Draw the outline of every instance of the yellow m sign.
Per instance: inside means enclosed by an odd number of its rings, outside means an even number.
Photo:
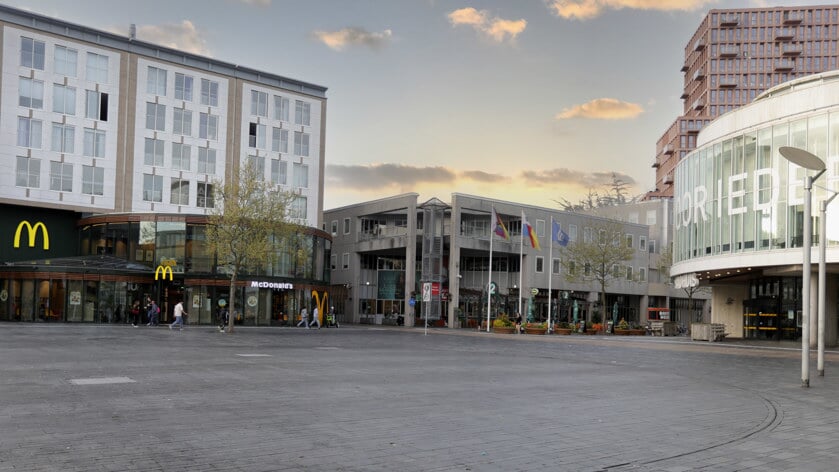
[[[169,280],[172,281],[173,279],[173,272],[171,266],[158,265],[155,271],[155,280],[157,280],[162,272],[162,279],[165,280],[168,271]]]
[[[42,230],[43,238],[43,250],[49,250],[49,237],[47,228],[42,222],[38,222],[33,226],[26,220],[22,220],[17,227],[14,238],[14,248],[20,248],[20,241],[21,233],[24,227],[27,229],[29,241],[29,247],[34,247],[38,229]]]

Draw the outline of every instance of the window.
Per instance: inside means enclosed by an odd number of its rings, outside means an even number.
[[[40,159],[35,159],[19,156],[17,157],[16,180],[16,186],[34,188],[39,188],[40,184]]]
[[[293,199],[291,204],[290,211],[290,217],[294,218],[305,219],[307,218],[307,197],[303,196],[298,196]]]
[[[591,276],[591,264],[589,263],[585,263],[584,266],[584,275],[587,276]]]
[[[171,178],[170,195],[170,203],[180,205],[189,205],[189,181],[177,178]]]
[[[584,227],[584,243],[588,243],[592,242],[592,231],[590,227]]]
[[[649,252],[650,253],[655,253],[655,240],[650,240],[648,244]]]
[[[331,254],[330,259],[330,269],[332,270],[336,270],[337,268],[337,254]]]
[[[576,262],[574,261],[568,261],[568,272],[571,274],[575,274],[577,273]]]
[[[535,269],[536,273],[540,273],[544,272],[544,259],[541,255],[536,257],[535,265]]]
[[[216,171],[216,149],[211,148],[198,147],[198,172],[211,175],[215,175]]]
[[[70,77],[76,77],[77,72],[77,51],[57,44],[54,51],[54,70],[56,74],[58,74]]]
[[[626,280],[633,280],[633,267],[631,266],[626,266]]]
[[[280,160],[274,159],[271,163],[271,181],[276,185],[287,185],[287,163]]]
[[[147,102],[146,119],[146,128],[151,130],[164,131],[165,129],[165,105]]]
[[[86,72],[86,79],[93,82],[104,83],[108,83],[108,57],[106,56],[89,52],[87,53]]]
[[[252,89],[251,94],[251,115],[267,117],[267,106],[268,94],[264,92],[260,92]]]
[[[18,117],[18,126],[17,145],[19,146],[39,149],[41,148],[42,126],[42,121],[24,117]]]
[[[286,130],[274,127],[272,130],[272,151],[277,152],[284,153],[288,153],[288,130]]]
[[[646,251],[647,249],[647,240],[645,236],[640,236],[639,239],[639,249],[642,251]]]
[[[69,115],[75,115],[76,95],[76,90],[74,87],[66,86],[59,84],[54,84],[53,89],[53,112]]]
[[[648,210],[646,214],[646,222],[645,224],[649,226],[656,225],[656,218],[657,214],[656,210]]]
[[[45,54],[45,43],[41,41],[37,41],[31,38],[21,37],[21,47],[20,66],[40,70],[44,70]]]
[[[295,155],[307,157],[309,156],[309,134],[299,132],[295,132],[294,141],[294,151]]]
[[[43,109],[43,82],[41,81],[23,77],[20,77],[19,92],[19,105],[23,107],[38,109]]]
[[[208,183],[199,182],[197,185],[197,206],[203,208],[214,208],[214,189],[212,184]]]
[[[266,139],[266,125],[262,125],[255,123],[249,123],[249,147],[256,148],[265,149]]]
[[[180,108],[174,108],[173,113],[173,133],[181,135],[189,136],[191,135],[192,117],[192,111]]]
[[[619,278],[621,275],[621,268],[618,264],[614,264],[612,267],[612,277],[615,278]]]
[[[163,176],[144,174],[143,185],[143,201],[162,202],[162,192]]]
[[[191,149],[190,145],[179,143],[172,143],[172,169],[177,170],[190,170],[190,157]]]
[[[331,233],[333,236],[337,236],[338,226],[338,222],[337,220],[333,220],[331,223]]]
[[[544,238],[545,232],[545,220],[536,220],[536,233],[537,237],[542,238]]]
[[[560,259],[556,258],[555,258],[553,259],[552,260],[552,274],[556,275],[561,273],[561,264]]]
[[[74,126],[60,123],[52,123],[52,137],[51,150],[56,152],[74,154]]]
[[[343,221],[343,234],[348,235],[351,231],[350,218],[344,218]]]
[[[86,90],[86,107],[85,114],[86,118],[103,121],[108,121],[108,94],[106,93],[98,92],[90,90]]]
[[[164,141],[151,138],[145,138],[144,165],[153,166],[164,166]]]
[[[189,101],[193,101],[193,77],[179,73],[175,73],[175,99],[180,100]]]
[[[84,133],[84,144],[83,155],[87,157],[101,158],[105,158],[105,148],[106,134],[104,130],[98,130],[89,128],[85,128]]]
[[[297,100],[295,104],[295,124],[298,124],[308,126],[310,125],[310,105],[309,103]]]
[[[274,96],[274,120],[289,121],[289,113],[290,103],[289,99],[279,96]]]
[[[626,234],[625,237],[626,243],[626,247],[631,249],[634,248],[634,235],[630,234]]]
[[[252,165],[258,174],[258,175],[263,176],[265,175],[265,161],[264,157],[250,155],[247,157],[249,165]]]
[[[293,163],[293,186],[301,188],[308,188],[308,165],[297,163]]]
[[[50,190],[65,192],[72,192],[73,170],[72,164],[54,161],[50,161]]]
[[[345,269],[349,269],[350,255],[349,253],[343,253],[342,256],[342,268]]]
[[[639,268],[638,280],[641,282],[645,282],[647,278],[646,275],[646,273],[647,269],[642,267],[643,268]]]
[[[218,126],[218,116],[206,113],[200,113],[199,120],[199,137],[203,139],[217,140]]]
[[[569,225],[569,229],[568,233],[569,237],[569,241],[574,242],[578,241],[577,240],[577,226],[575,225]]]
[[[211,106],[218,107],[218,88],[219,84],[218,82],[205,79],[201,79],[201,104]]]
[[[87,166],[83,166],[82,187],[82,193],[90,195],[103,195],[104,179],[104,168],[100,167]]]
[[[167,71],[153,66],[148,66],[147,85],[147,93],[153,95],[166,96],[166,87]]]

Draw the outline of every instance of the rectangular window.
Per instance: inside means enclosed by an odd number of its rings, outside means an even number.
[[[54,65],[55,73],[58,74],[70,77],[76,77],[77,73],[77,58],[78,54],[76,50],[65,47],[66,46],[56,45],[54,52]]]
[[[103,189],[104,185],[104,168],[100,167],[87,166],[83,166],[82,187],[82,193],[90,195],[104,195]]]
[[[536,257],[535,265],[535,269],[536,273],[543,273],[544,271],[544,259],[541,255]]]
[[[271,176],[272,182],[276,185],[287,185],[287,162],[281,161],[282,160],[273,159],[271,163]]]
[[[209,183],[199,182],[197,185],[197,206],[203,208],[214,208],[214,190],[213,185]]]
[[[626,247],[631,249],[634,248],[634,235],[630,234],[626,234],[625,236],[626,242]]]
[[[54,161],[50,161],[50,190],[64,192],[72,192],[73,170],[72,164]]]
[[[649,253],[655,253],[655,240],[650,240],[648,244]]]
[[[556,258],[555,258],[553,259],[552,260],[552,274],[556,275],[560,274],[561,268],[561,264],[560,259]]]
[[[331,233],[333,236],[337,236],[338,226],[338,222],[337,220],[333,220],[331,223]]]
[[[252,89],[251,94],[251,115],[267,117],[267,106],[268,94],[264,92],[260,92]]]
[[[290,103],[289,99],[279,96],[274,96],[274,119],[289,122],[289,113]]]
[[[621,266],[620,266],[616,264],[612,266],[612,277],[615,278],[619,278],[621,275]]]
[[[190,162],[191,146],[186,144],[178,143],[172,143],[172,169],[177,170],[190,170]]]
[[[218,116],[206,113],[200,113],[199,120],[199,137],[203,139],[217,140],[218,126]]]
[[[76,90],[74,87],[66,86],[59,84],[54,84],[53,89],[53,112],[68,115],[75,115],[76,95]]]
[[[90,90],[86,90],[86,99],[85,114],[86,118],[103,121],[108,121],[108,94],[106,93],[98,92]]]
[[[32,79],[24,77],[20,77],[19,90],[19,105],[23,107],[38,109],[43,109],[43,96],[44,86],[42,81]]]
[[[164,141],[151,138],[145,138],[144,165],[151,166],[164,166]]]
[[[577,232],[577,226],[575,225],[569,225],[569,229],[568,233],[569,237],[569,241],[574,242],[576,242],[578,237]]]
[[[104,158],[105,156],[106,131],[88,128],[84,128],[84,138],[83,155],[87,157]]]
[[[166,89],[167,71],[153,66],[148,66],[147,85],[147,93],[149,94],[161,96],[166,96]]]
[[[288,130],[272,127],[272,151],[277,152],[284,153],[288,153]]]
[[[40,70],[44,70],[45,56],[45,44],[44,42],[25,37],[21,37],[21,47],[20,66]]]
[[[626,266],[626,280],[633,280],[633,267],[629,266]]]
[[[16,186],[34,188],[39,188],[40,184],[40,159],[35,159],[19,156],[17,157],[16,178]]]
[[[592,231],[590,227],[584,227],[584,237],[583,239],[585,244],[592,242]]]
[[[343,221],[343,234],[346,235],[350,234],[351,231],[350,218],[344,218]]]
[[[646,274],[647,270],[648,269],[641,267],[643,268],[639,268],[639,272],[638,279],[640,282],[645,282],[647,278]]]
[[[178,135],[191,136],[192,116],[192,111],[186,109],[174,108],[173,111],[173,133]]]
[[[308,188],[308,165],[297,163],[293,163],[293,186],[301,188]]]
[[[294,141],[294,151],[295,155],[307,157],[309,156],[309,134],[299,132],[295,132]]]
[[[303,196],[298,196],[293,199],[291,204],[290,211],[290,217],[292,218],[307,219],[307,197]]]
[[[295,112],[295,124],[298,124],[308,126],[310,125],[310,105],[309,103],[297,100],[295,104],[296,105]]]
[[[90,52],[87,53],[86,70],[86,80],[99,83],[108,83],[108,57]]]
[[[218,107],[218,90],[219,84],[218,82],[205,79],[201,79],[201,104],[211,106]]]
[[[640,236],[639,239],[639,249],[642,251],[646,251],[647,249],[647,240],[645,236]]]
[[[42,130],[42,121],[33,119],[26,117],[18,117],[18,125],[17,144],[18,146],[39,149],[41,148]]]
[[[215,175],[216,171],[216,149],[211,148],[198,147],[198,172],[211,175]]]
[[[146,111],[146,128],[151,130],[164,131],[165,129],[165,105],[147,102]]]
[[[263,176],[265,175],[265,161],[264,157],[249,155],[247,158],[249,164],[252,165],[258,174],[258,175]]]
[[[345,269],[349,269],[350,257],[349,253],[343,253],[342,256],[342,268]]]
[[[646,214],[646,220],[645,224],[649,226],[651,226],[656,225],[657,215],[657,214],[656,210],[648,210]]]
[[[163,176],[144,174],[143,187],[143,201],[162,202],[162,192]]]
[[[74,137],[75,139],[74,130],[75,130],[74,126],[60,123],[52,123],[52,131],[51,150],[55,152],[66,153],[70,154],[74,153]]]
[[[249,123],[249,147],[254,148],[266,149],[266,125],[263,125],[255,123]]]
[[[337,268],[337,254],[332,254],[330,257],[330,266],[331,270],[336,270]]]
[[[189,181],[172,177],[170,188],[170,203],[178,205],[189,205]]]
[[[179,73],[175,73],[175,99],[180,100],[189,101],[193,101],[193,82],[194,80],[192,76],[186,75]]]

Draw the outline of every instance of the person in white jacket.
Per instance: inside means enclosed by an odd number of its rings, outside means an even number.
[[[188,314],[184,310],[182,301],[179,301],[174,308],[174,313],[175,321],[169,325],[169,329],[172,330],[174,326],[178,325],[180,330],[182,330],[184,325],[184,320],[183,322],[184,316]]]
[[[301,321],[297,324],[297,328],[303,325],[308,329],[309,329],[308,317],[308,313],[306,308],[305,307],[300,311],[300,315]]]

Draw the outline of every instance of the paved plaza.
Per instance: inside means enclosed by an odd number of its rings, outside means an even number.
[[[343,327],[339,329],[241,328],[232,336],[208,327],[189,327],[181,332],[149,327],[0,323],[0,471],[617,471],[836,471],[835,448],[839,447],[839,354],[828,351],[826,377],[817,377],[813,363],[810,389],[800,388],[800,353],[791,345],[693,342],[686,338],[496,335],[463,330],[405,328]]]

